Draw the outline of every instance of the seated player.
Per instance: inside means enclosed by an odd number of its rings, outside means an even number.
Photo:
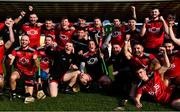
[[[65,49],[61,51],[56,51],[52,49],[51,50],[52,46],[49,46],[45,51],[46,54],[50,56],[54,59],[54,62],[51,68],[50,69],[50,79],[49,86],[50,96],[53,97],[57,97],[58,93],[58,85],[62,84],[66,84],[66,87],[64,91],[66,93],[73,93],[73,87],[76,83],[77,78],[80,73],[77,66],[77,59],[74,53],[74,48],[73,43],[69,42],[68,41],[65,45]]]

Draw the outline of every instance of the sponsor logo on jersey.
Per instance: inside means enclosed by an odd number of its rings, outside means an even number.
[[[148,28],[148,31],[152,33],[159,33],[160,32],[160,28],[152,27],[153,28]]]
[[[31,35],[37,35],[38,33],[39,32],[33,29],[30,30],[26,32],[28,33],[26,34]]]
[[[93,58],[91,58],[86,62],[90,65],[92,65],[98,62],[98,61],[97,57]]]

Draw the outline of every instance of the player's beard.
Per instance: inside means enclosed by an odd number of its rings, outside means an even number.
[[[172,50],[168,50],[167,53],[169,55],[171,55],[173,53]]]
[[[32,20],[30,21],[32,25],[36,25],[36,22],[38,21]]]
[[[22,45],[22,48],[27,48],[29,46],[29,42],[28,44]]]
[[[135,55],[137,56],[141,56],[142,52],[141,54],[141,51],[135,51]]]

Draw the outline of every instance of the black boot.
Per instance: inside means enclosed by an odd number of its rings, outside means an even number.
[[[72,87],[68,86],[67,86],[65,90],[63,91],[68,94],[72,94],[73,92],[73,91]]]

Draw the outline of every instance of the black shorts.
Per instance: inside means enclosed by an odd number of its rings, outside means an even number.
[[[57,76],[55,75],[50,75],[49,79],[49,83],[54,82],[58,83],[58,84],[62,82],[63,82],[63,80],[65,73],[63,73]]]
[[[27,86],[34,86],[35,84],[35,75],[28,75],[24,73],[17,69],[14,70],[18,72],[20,76],[20,80],[23,80],[24,85]]]

